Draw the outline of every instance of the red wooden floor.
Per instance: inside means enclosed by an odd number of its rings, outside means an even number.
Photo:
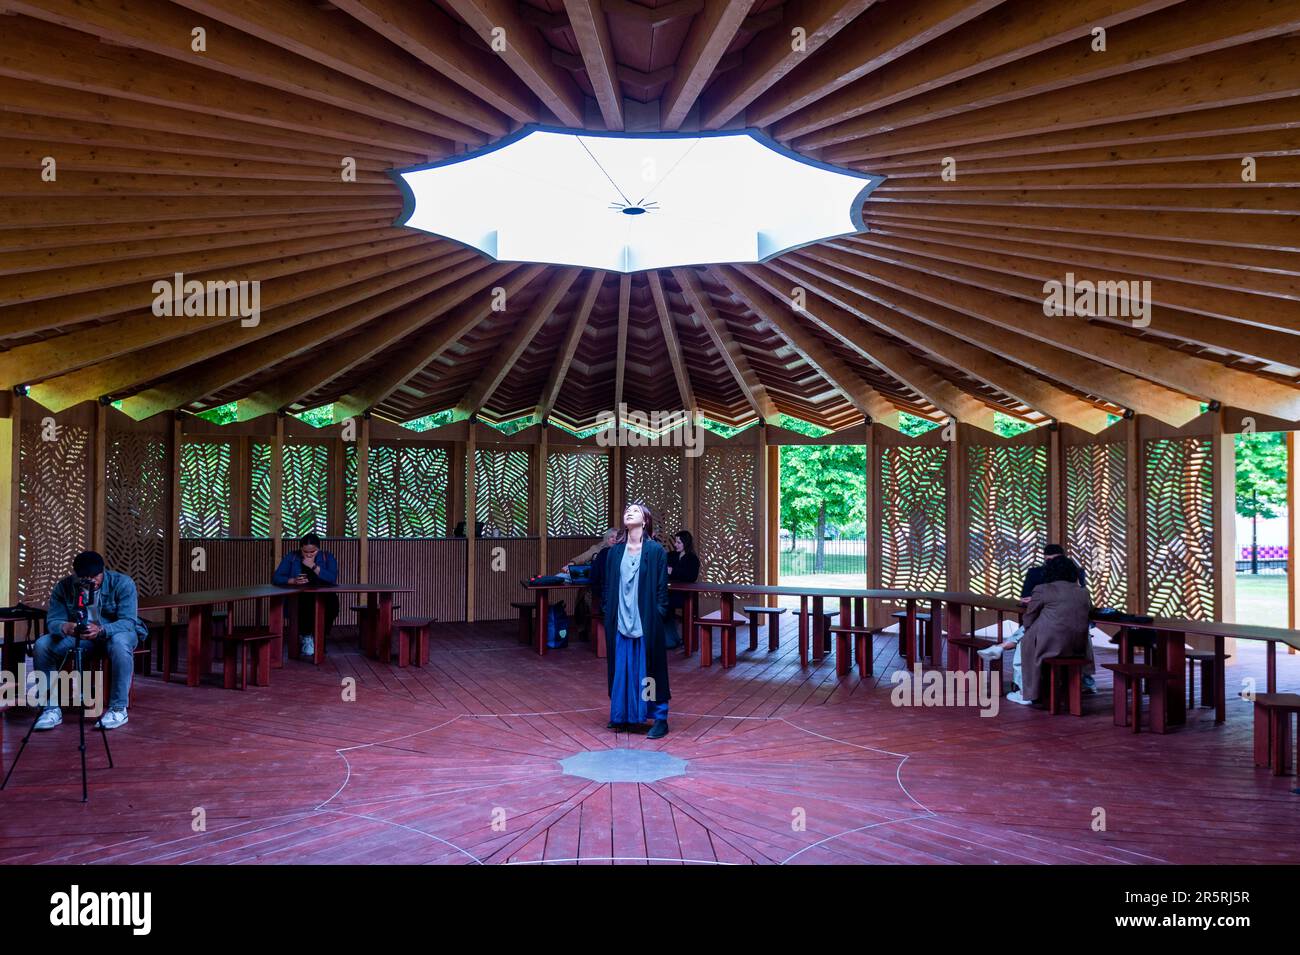
[[[993,719],[963,708],[902,708],[891,705],[888,675],[898,664],[892,640],[877,639],[877,681],[837,680],[831,662],[800,670],[789,622],[780,652],[741,652],[739,666],[727,671],[673,655],[671,735],[659,742],[606,731],[605,664],[580,643],[541,659],[516,643],[514,624],[447,625],[436,630],[430,668],[400,670],[361,658],[342,630],[321,670],[296,661],[275,672],[273,687],[243,692],[138,679],[130,724],[111,736],[117,767],[107,771],[97,738],[90,740],[92,803],[80,804],[75,722],[35,738],[0,802],[0,862],[229,863],[462,863],[617,862],[640,863],[1179,863],[1300,861],[1300,797],[1296,777],[1275,778],[1252,766],[1250,707],[1230,690],[1227,725],[1215,727],[1210,710],[1191,710],[1187,726],[1167,736],[1134,735],[1112,726],[1107,671],[1082,720],[1005,703]],[[586,750],[656,747],[688,761],[687,773],[651,783],[599,783],[563,774],[558,760]],[[1231,689],[1247,674],[1264,680],[1259,650],[1241,646],[1228,675]],[[7,768],[28,721],[7,720],[2,753]],[[1282,657],[1280,689],[1300,686],[1300,657]],[[356,679],[356,701],[344,702],[345,677]]]

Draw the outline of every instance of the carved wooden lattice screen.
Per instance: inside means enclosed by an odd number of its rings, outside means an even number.
[[[111,435],[106,444],[105,521],[105,559],[109,566],[132,576],[141,594],[159,594],[167,591],[166,542],[167,533],[169,468],[166,441],[157,434],[123,432]]]
[[[186,440],[181,443],[179,468],[180,500],[179,510],[180,526],[179,533],[182,538],[226,538],[234,535],[232,468],[233,449],[230,443],[222,441]]]
[[[435,538],[448,536],[447,509],[450,474],[450,456],[447,448],[427,445],[372,445],[369,452],[368,533],[370,537],[391,538]],[[349,443],[346,450],[344,503],[346,514],[346,532],[350,537],[358,534],[356,498],[357,486],[356,446]]]
[[[657,518],[659,527],[671,534],[685,527],[685,468],[683,454],[677,449],[658,450],[643,449],[632,451],[625,450],[623,458],[624,503],[642,502],[650,506]]]
[[[697,493],[699,525],[696,529],[696,544],[701,563],[701,579],[738,584],[753,584],[756,578],[755,567],[758,545],[754,514],[756,491],[756,457],[753,447],[737,446],[709,447],[697,460]],[[671,527],[667,532],[672,533],[679,528]]]
[[[551,451],[547,457],[547,533],[552,536],[600,536],[608,527],[610,508],[609,456],[604,452]]]
[[[284,537],[295,539],[312,532],[324,537],[328,532],[328,515],[330,468],[330,449],[328,444],[287,442],[282,446],[282,532]],[[270,537],[270,443],[253,443],[251,450],[250,526],[253,537]]]
[[[1147,440],[1144,447],[1145,512],[1146,612],[1153,615],[1199,619],[1214,619],[1213,486],[1211,440],[1207,437],[1182,437]]]
[[[942,447],[915,445],[882,447],[880,467],[881,523],[880,559],[882,587],[912,590],[943,590],[946,580],[945,560],[947,499],[946,480],[948,448]]]
[[[519,449],[480,448],[475,451],[475,474],[476,496],[475,517],[480,536],[525,537],[529,535],[530,472],[530,452]]]
[[[1018,598],[1025,573],[1038,563],[1047,535],[1047,449],[1040,445],[976,445],[968,448],[969,553],[969,583],[972,591],[1009,598]]]
[[[19,498],[16,526],[18,545],[16,579],[18,598],[42,604],[46,603],[54,584],[70,573],[72,558],[89,545],[91,489],[90,485],[91,433],[88,428],[56,421],[48,416],[41,421],[23,425],[20,442]]]
[[[1065,451],[1065,546],[1068,554],[1084,568],[1091,598],[1095,606],[1125,608],[1128,601],[1127,547],[1127,488],[1125,448],[1121,442],[1068,446]]]

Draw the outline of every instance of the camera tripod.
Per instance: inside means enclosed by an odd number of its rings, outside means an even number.
[[[74,663],[77,680],[79,698],[74,705],[78,708],[79,731],[79,745],[83,803],[88,802],[88,786],[86,752],[85,715],[85,695],[83,681],[85,675],[83,639],[78,635],[76,646],[67,653],[74,655]],[[35,719],[25,735],[4,779],[0,784],[0,791],[5,788],[17,765],[35,729]],[[103,738],[109,769],[113,768],[113,761],[106,731],[101,724],[99,729]],[[48,704],[52,688],[48,686],[46,691]],[[67,661],[68,654],[65,654],[63,664]]]

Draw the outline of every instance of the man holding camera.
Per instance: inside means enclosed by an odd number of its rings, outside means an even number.
[[[103,556],[93,551],[84,551],[73,560],[73,575],[60,580],[51,593],[46,618],[48,632],[35,642],[34,665],[47,675],[47,687],[55,686],[55,675],[78,644],[87,653],[105,653],[111,663],[112,675],[108,707],[96,728],[115,729],[127,723],[127,707],[134,666],[133,653],[140,640],[149,634],[146,625],[138,617],[136,584],[127,574],[106,570]],[[35,730],[48,730],[62,724],[62,712],[57,700],[49,700],[35,724]]]

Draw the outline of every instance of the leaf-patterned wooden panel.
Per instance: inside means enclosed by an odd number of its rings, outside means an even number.
[[[609,456],[604,453],[557,451],[547,455],[547,531],[550,536],[600,536],[608,527],[610,507]]]
[[[758,546],[754,515],[756,490],[754,449],[747,447],[710,447],[697,459],[699,526],[696,530],[696,544],[701,563],[701,579],[729,583],[750,584],[755,582],[755,564]]]
[[[324,537],[328,532],[328,511],[330,474],[329,461],[330,447],[326,444],[302,443],[285,443],[282,447],[282,533],[286,539],[295,539],[312,532]],[[250,530],[253,537],[270,537],[271,445],[267,443],[255,443],[251,446],[250,505]]]
[[[426,446],[371,445],[368,458],[368,532],[370,537],[389,538],[435,538],[448,536],[447,513],[450,472],[450,456],[446,448]],[[357,535],[356,490],[357,486],[356,446],[348,444],[345,469],[346,534]]]
[[[141,594],[158,594],[166,591],[167,486],[169,470],[166,442],[158,436],[145,433],[124,432],[111,435],[106,445],[105,520],[105,559],[109,566],[132,576]]]
[[[971,590],[1009,598],[1018,598],[1024,575],[1039,562],[1047,534],[1047,450],[1044,446],[972,446],[968,448],[969,573]]]
[[[1085,569],[1091,598],[1095,606],[1137,610],[1127,606],[1128,583],[1127,558],[1129,543],[1127,536],[1127,485],[1125,451],[1123,443],[1111,443],[1068,446],[1065,453],[1065,546],[1068,554]]]
[[[632,451],[625,449],[623,453],[623,504],[640,502],[650,506],[658,521],[658,527],[670,534],[684,528],[695,532],[696,528],[685,528],[685,466],[683,453],[676,449],[661,450],[645,449]],[[617,515],[620,526],[622,515]]]
[[[179,477],[180,491],[179,513],[180,533],[181,538],[224,538],[234,535],[231,480],[232,448],[230,443],[215,441],[184,441],[180,447]]]
[[[55,583],[70,573],[72,558],[90,545],[89,510],[91,493],[90,480],[90,433],[88,429],[59,423],[52,416],[23,426],[20,441],[19,499],[16,526],[18,541],[18,557],[15,575],[19,599],[45,604]]]
[[[881,531],[880,554],[882,587],[912,590],[942,590],[946,584],[946,531],[947,497],[946,488],[947,448],[930,446],[895,446],[882,448],[880,465]]]
[[[1213,495],[1211,441],[1207,436],[1148,440],[1144,447],[1145,503],[1146,612],[1153,615],[1199,619],[1214,619],[1214,586]]]
[[[479,448],[475,451],[476,519],[481,536],[524,537],[529,535],[530,454],[527,450]]]

